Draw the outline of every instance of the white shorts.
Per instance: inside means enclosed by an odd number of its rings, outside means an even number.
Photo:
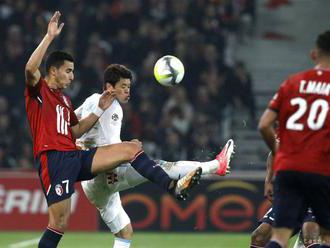
[[[113,234],[116,234],[117,233],[129,224],[130,224],[130,219],[129,217],[123,208],[120,204],[118,214],[114,217],[116,218],[112,218],[111,213],[111,209],[108,208],[100,209],[99,210],[102,218],[105,223],[109,228]]]
[[[116,174],[116,181],[110,182],[109,178],[107,173],[102,173],[98,175],[93,179],[86,181],[82,181],[81,184],[84,192],[89,201],[98,209],[103,220],[110,229],[113,234],[117,233],[130,223],[130,219],[125,211],[122,206],[120,198],[119,191],[125,190],[133,187],[147,181],[147,179],[143,177],[136,172],[132,166],[125,164],[116,168],[112,172]]]

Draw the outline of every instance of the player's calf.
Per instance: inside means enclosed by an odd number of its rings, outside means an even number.
[[[49,211],[49,225],[43,234],[39,242],[38,248],[42,248],[57,247],[57,246],[63,235],[67,227],[70,214],[71,205],[71,201],[70,198],[69,198],[53,204],[49,206],[48,213]]]
[[[270,239],[271,238],[272,228],[270,224],[262,222],[252,233],[251,238],[251,248],[255,248],[264,247]]]
[[[302,240],[305,247],[314,247],[311,245],[315,245],[320,244],[320,239],[319,241],[320,235],[319,237],[320,233],[319,226],[316,222],[312,221],[306,221],[308,222],[304,222],[302,229]]]

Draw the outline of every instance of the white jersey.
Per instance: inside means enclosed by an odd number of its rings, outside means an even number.
[[[78,145],[83,144],[89,148],[96,147],[113,144],[122,142],[120,137],[123,115],[123,111],[121,106],[117,100],[114,100],[110,107],[105,111],[91,130],[83,135],[80,139],[76,140]],[[77,109],[74,111],[79,119],[87,117],[98,105],[99,100],[101,95],[96,93],[86,99],[84,103]]]

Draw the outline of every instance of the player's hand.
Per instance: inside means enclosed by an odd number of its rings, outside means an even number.
[[[265,181],[264,190],[264,196],[271,202],[273,202],[274,187],[272,182]]]
[[[99,100],[99,106],[102,110],[106,110],[113,102],[116,97],[116,94],[114,90],[105,90],[101,96]]]
[[[59,26],[59,21],[61,14],[59,11],[56,11],[50,20],[48,26],[47,34],[51,37],[53,38],[60,34],[61,31],[64,25],[64,23],[61,23]]]

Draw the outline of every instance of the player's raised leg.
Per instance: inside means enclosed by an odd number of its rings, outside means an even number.
[[[208,175],[217,174],[217,172],[220,168],[225,169],[228,174],[230,165],[230,159],[234,152],[234,148],[233,141],[229,140],[218,155],[216,159],[209,161],[204,162],[194,161],[179,161],[171,162],[163,160],[155,160],[156,165],[160,167],[167,173],[170,178],[174,180],[178,180],[186,175],[200,167],[202,168],[201,176]],[[120,178],[115,184],[117,191],[122,191],[136,186],[140,184],[148,181],[148,179],[142,176],[131,166],[128,164],[118,168],[116,172],[111,172],[111,174],[114,174]],[[82,183],[84,188],[85,183]]]
[[[199,182],[201,174],[201,168],[195,168],[179,180],[174,180],[170,178],[162,168],[156,165],[155,161],[152,160],[145,154],[139,141],[134,140],[130,142],[124,142],[107,146],[97,148],[92,165],[92,173],[95,174],[111,170],[115,168],[119,164],[130,161],[133,168],[140,174],[152,182],[158,185],[163,189],[175,195],[179,200],[183,200],[187,197],[187,192],[195,185]]]

